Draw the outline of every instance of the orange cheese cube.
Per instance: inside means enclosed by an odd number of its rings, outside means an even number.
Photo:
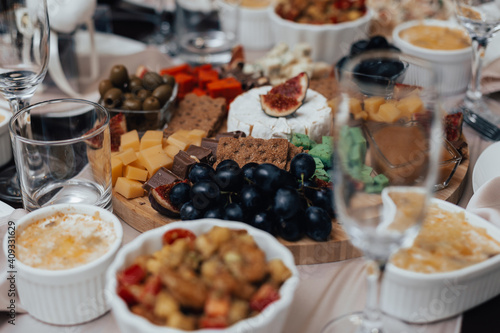
[[[123,165],[127,165],[137,160],[137,155],[133,148],[128,148],[120,153],[120,154],[116,156],[122,161]]]
[[[137,130],[133,130],[131,131],[126,133],[122,135],[121,136],[120,147],[120,151],[123,151],[129,149],[127,148],[131,148],[135,151],[139,151],[140,146],[140,142],[139,137]]]
[[[141,151],[139,155],[139,160],[141,164],[145,166],[149,173],[150,178],[158,169],[162,167],[171,168],[173,163],[173,159],[166,154],[161,145],[157,145],[146,149]]]
[[[122,176],[123,168],[123,163],[121,160],[121,159],[114,157],[111,158],[112,178],[112,186],[116,186],[115,185],[117,178]]]
[[[180,150],[186,150],[189,146],[189,144],[187,138],[180,138],[180,136],[176,136],[172,135],[167,138],[167,142],[171,145],[175,145],[175,146],[179,147]]]
[[[371,120],[376,120],[374,119],[373,119],[375,114],[377,114],[381,105],[385,103],[385,99],[382,97],[375,96],[367,98],[364,101],[364,110],[368,113],[370,121]]]
[[[123,176],[127,178],[144,182],[148,179],[148,171],[144,169],[137,168],[129,165],[127,165],[124,171]]]
[[[384,121],[385,122],[392,123],[399,119],[401,116],[401,112],[396,106],[394,103],[385,103],[381,105],[379,109],[378,114]]]
[[[423,102],[418,95],[414,94],[408,96],[401,99],[397,104],[397,108],[402,111],[402,116],[407,116],[405,117],[411,118],[412,114],[421,112],[425,109],[424,108]]]
[[[165,149],[168,145],[167,138],[162,138],[162,148]]]
[[[135,152],[137,157],[137,160],[134,161],[128,164],[128,165],[144,170],[146,169],[145,166],[142,165],[139,159],[139,156],[140,152]]]
[[[118,177],[115,187],[115,191],[123,196],[128,199],[130,199],[143,196],[145,192],[142,187],[142,183],[138,181],[125,178],[126,177]]]
[[[202,138],[206,137],[207,133],[206,131],[198,129],[194,129],[190,131],[189,131],[186,136],[189,141],[189,143],[195,145],[200,146],[201,144]]]
[[[163,131],[151,130],[149,130],[145,132],[140,141],[140,147],[139,149],[141,150],[154,146],[161,144],[162,144],[163,135]]]
[[[165,151],[167,155],[173,159],[176,154],[181,150],[178,146],[172,144],[165,147],[164,150]]]

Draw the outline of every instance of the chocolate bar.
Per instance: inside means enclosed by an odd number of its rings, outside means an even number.
[[[198,162],[189,155],[189,154],[182,150],[180,150],[174,157],[173,165],[172,168],[172,172],[176,175],[182,179],[186,179],[188,176],[190,169],[190,167],[196,163]]]
[[[190,145],[186,152],[189,155],[200,162],[206,163],[210,165],[212,165],[215,161],[215,157],[214,157],[211,149],[202,147],[195,145]]]
[[[216,157],[216,155],[218,143],[218,139],[208,138],[202,138],[201,145],[201,147],[206,148],[211,150],[214,157],[215,159]]]
[[[179,180],[183,180],[169,170],[163,167],[161,167],[149,180],[144,183],[142,187],[148,192],[152,189],[162,185],[173,183],[173,182]]]

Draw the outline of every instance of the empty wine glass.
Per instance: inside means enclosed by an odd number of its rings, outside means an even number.
[[[464,109],[465,120],[470,122],[469,115],[469,110],[474,112],[498,126],[500,126],[500,115],[495,114],[491,111],[486,103],[487,99],[482,95],[480,82],[483,58],[489,42],[496,32],[500,31],[500,9],[495,0],[454,0],[455,11],[458,21],[468,32],[471,38],[473,51],[472,64],[472,77],[468,87],[463,105]]]
[[[30,100],[38,86],[43,80],[46,74],[49,57],[49,26],[46,0],[2,0],[0,4],[0,91],[5,98],[9,102],[12,113],[15,114],[21,109],[29,104]],[[15,167],[11,167],[4,170],[0,176],[0,198],[7,201],[18,203],[22,202],[19,186],[17,179]]]
[[[439,155],[443,142],[435,72],[429,63],[397,52],[381,51],[364,54],[350,59],[339,72],[341,92],[337,99],[334,131],[335,159],[334,172],[334,189],[338,220],[343,226],[355,246],[362,250],[367,261],[367,297],[364,312],[347,315],[327,323],[322,332],[410,332],[406,324],[381,314],[378,305],[378,281],[380,273],[391,254],[401,247],[407,246],[416,235],[423,220],[429,199],[432,195],[437,173]]]
[[[171,30],[171,26],[167,18],[167,0],[154,0],[153,7],[154,7],[155,23],[154,22],[155,27],[153,32],[144,39],[144,42],[149,45],[153,45],[157,47],[160,51],[166,53],[169,51],[168,46],[169,41],[170,43]]]

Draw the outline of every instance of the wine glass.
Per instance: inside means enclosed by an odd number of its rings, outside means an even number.
[[[149,45],[153,45],[157,47],[162,52],[167,53],[169,50],[169,46],[171,30],[171,26],[166,16],[167,0],[154,0],[154,5],[155,27],[153,32],[144,39],[144,42]]]
[[[9,103],[12,113],[16,114],[19,110],[28,105],[38,86],[43,80],[45,76],[49,59],[49,26],[46,0],[5,0],[0,2],[0,92]],[[15,166],[4,170],[0,176],[0,199],[15,203],[22,202]]]
[[[364,312],[352,314],[330,321],[321,332],[412,332],[406,324],[383,315],[378,308],[378,284],[379,276],[391,254],[401,247],[409,245],[417,233],[425,215],[428,200],[432,195],[436,179],[439,157],[444,142],[441,126],[441,118],[435,73],[428,62],[393,51],[368,52],[348,60],[337,73],[341,89],[340,95],[337,99],[334,129],[334,190],[338,221],[342,224],[354,245],[362,250],[367,261],[367,297]]]
[[[488,106],[487,98],[483,97],[481,90],[481,74],[483,58],[489,42],[496,32],[500,31],[500,8],[495,0],[454,0],[455,11],[458,22],[467,30],[471,38],[472,44],[472,76],[462,107],[464,111],[465,121],[473,121],[469,112],[472,111],[496,125],[500,127],[500,115],[493,113]]]

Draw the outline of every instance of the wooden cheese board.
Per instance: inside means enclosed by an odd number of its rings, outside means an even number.
[[[362,256],[362,252],[351,244],[348,237],[340,224],[332,220],[333,226],[332,234],[329,241],[325,242],[317,242],[312,240],[307,237],[296,242],[290,242],[280,239],[280,240],[293,254],[296,264],[300,265],[305,264],[314,264],[340,261]],[[118,193],[113,193],[113,205],[114,213],[135,229],[141,232],[150,230],[178,220],[169,218],[160,214],[152,208],[147,196],[128,200]],[[465,158],[458,167],[449,184],[445,189],[440,190],[435,193],[435,197],[454,203],[458,202],[463,192],[467,173],[469,165],[469,159]]]

